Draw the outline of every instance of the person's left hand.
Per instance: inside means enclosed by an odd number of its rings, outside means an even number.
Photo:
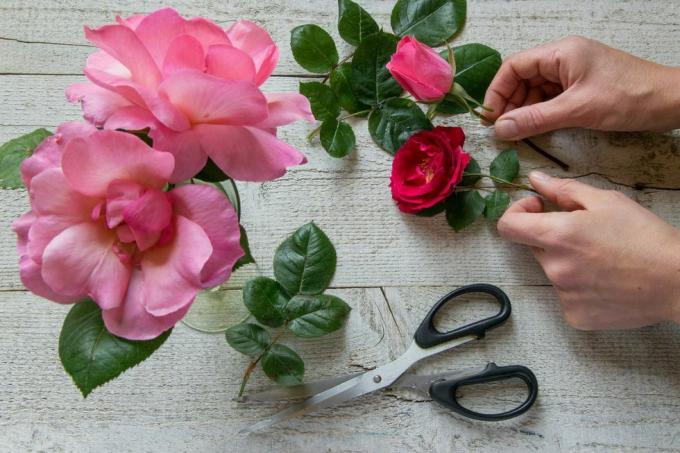
[[[502,237],[529,246],[550,281],[554,284],[566,321],[573,327],[583,330],[618,329],[634,328],[667,320],[680,321],[680,232],[646,209],[619,192],[600,190],[574,180],[554,178],[539,172],[532,172],[530,179],[535,189],[548,200],[567,212],[543,212],[542,198],[532,197],[519,200],[510,207],[499,221],[498,229]]]

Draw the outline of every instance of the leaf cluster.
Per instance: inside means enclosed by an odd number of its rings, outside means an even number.
[[[351,310],[348,304],[338,297],[324,293],[330,284],[336,269],[337,260],[335,248],[324,232],[313,223],[308,223],[297,230],[279,246],[275,254],[273,265],[275,278],[259,277],[249,280],[243,290],[244,304],[258,323],[246,322],[232,327],[226,331],[226,340],[232,348],[253,359],[244,377],[241,394],[250,375],[259,362],[264,373],[279,384],[286,385],[302,383],[305,368],[303,360],[293,349],[277,342],[284,331],[288,331],[299,337],[308,338],[320,337],[335,331],[342,327]],[[279,329],[278,333],[274,335],[266,328]]]

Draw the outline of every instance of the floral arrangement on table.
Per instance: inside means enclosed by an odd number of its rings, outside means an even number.
[[[391,178],[392,196],[401,212],[430,216],[446,211],[446,220],[458,232],[481,216],[496,220],[510,204],[508,189],[532,190],[527,186],[513,182],[520,169],[516,150],[506,150],[492,162],[488,173],[483,173],[477,161],[463,150],[465,135],[461,128],[434,126],[432,120],[439,114],[453,115],[467,113],[483,119],[485,93],[502,61],[499,53],[486,45],[474,43],[451,47],[449,43],[464,28],[467,12],[467,0],[397,0],[391,14],[392,33],[382,30],[368,12],[353,0],[339,0],[338,33],[355,50],[340,60],[335,42],[328,32],[314,24],[301,25],[291,31],[291,48],[296,61],[305,69],[315,74],[323,74],[321,81],[301,82],[299,92],[309,98],[314,117],[322,123],[307,136],[310,140],[318,134],[323,147],[332,157],[341,158],[353,152],[356,142],[352,127],[346,120],[356,117],[367,117],[369,133],[375,143],[394,157]],[[490,178],[496,186],[495,190],[477,187],[481,178]],[[562,166],[562,162],[527,141],[532,148]],[[479,190],[491,191],[485,198]],[[432,48],[445,46],[439,53]],[[402,97],[405,89],[409,97]]]
[[[276,137],[276,128],[300,120],[313,120],[307,99],[296,93],[263,93],[260,87],[276,67],[280,52],[266,31],[249,21],[239,21],[225,30],[205,18],[186,19],[170,7],[147,14],[117,19],[115,24],[85,30],[86,38],[99,48],[89,57],[84,71],[88,81],[67,87],[67,99],[81,104],[85,120],[62,123],[53,135],[43,128],[9,142],[0,149],[0,185],[5,188],[27,187],[31,209],[12,224],[18,238],[21,280],[29,291],[55,302],[74,305],[66,317],[59,340],[59,359],[84,395],[145,359],[168,338],[174,325],[186,315],[198,292],[224,284],[239,266],[252,262],[245,231],[239,224],[238,195],[229,200],[225,181],[269,181],[284,175],[287,168],[307,162],[304,155]],[[308,298],[297,297],[295,311],[286,318],[300,325],[305,315],[322,309],[311,292]],[[346,309],[337,315],[340,325],[349,310],[340,299],[332,299],[332,306]],[[280,347],[268,353],[267,362],[276,363]],[[288,278],[294,278],[294,265]]]
[[[306,163],[306,156],[276,137],[277,128],[299,120],[322,121],[309,137],[319,134],[322,146],[334,157],[346,156],[355,148],[354,134],[347,118],[367,116],[369,132],[377,144],[394,156],[391,180],[392,195],[400,211],[430,216],[445,210],[448,223],[458,231],[482,215],[497,219],[511,201],[505,188],[530,188],[513,182],[520,168],[515,150],[501,152],[486,175],[463,148],[465,136],[461,128],[434,127],[432,120],[438,114],[470,113],[483,118],[483,96],[501,61],[497,52],[479,43],[450,48],[448,42],[464,27],[466,0],[398,0],[392,13],[393,34],[382,31],[366,11],[351,0],[339,0],[339,34],[357,50],[341,61],[332,38],[317,25],[303,25],[292,30],[293,57],[305,68],[323,76],[323,80],[301,83],[299,93],[265,93],[260,89],[278,63],[279,49],[267,32],[250,21],[238,21],[225,30],[206,18],[186,19],[171,8],[125,18],[95,29],[85,28],[85,37],[99,49],[88,57],[84,71],[87,81],[66,88],[67,100],[81,104],[85,121],[63,122],[53,134],[42,128],[0,146],[0,188],[28,188],[31,209],[12,224],[18,238],[20,278],[28,290],[55,303],[74,304],[65,318],[59,340],[59,357],[83,396],[149,357],[167,339],[176,323],[184,318],[199,292],[224,284],[238,267],[253,262],[245,230],[240,224],[240,201],[234,180],[260,182],[281,178],[289,167]],[[329,238],[312,222],[300,228],[277,249],[273,265],[275,279],[259,277],[245,283],[243,301],[255,323],[247,320],[226,330],[227,343],[252,359],[246,368],[240,394],[258,363],[270,378],[281,384],[301,383],[305,367],[301,356],[278,340],[286,330],[302,338],[323,336],[342,327],[351,309],[343,300],[325,293],[336,270],[336,252]],[[476,184],[484,176],[498,184],[488,197],[482,197]],[[441,54],[429,47],[446,45]],[[401,98],[404,89],[416,99]]]

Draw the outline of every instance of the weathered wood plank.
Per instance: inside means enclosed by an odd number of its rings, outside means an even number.
[[[309,365],[307,378],[326,377],[377,366],[401,353],[428,307],[452,285],[481,281],[502,284],[514,302],[513,320],[482,342],[428,361],[417,370],[422,373],[480,364],[487,360],[527,364],[535,370],[542,388],[538,405],[522,419],[494,425],[465,421],[407,393],[390,392],[295,421],[269,432],[246,437],[235,435],[240,428],[276,411],[277,406],[233,402],[245,360],[227,347],[221,335],[203,335],[179,325],[168,342],[150,360],[83,400],[59,366],[55,346],[66,309],[21,291],[10,221],[27,208],[25,191],[0,191],[0,381],[0,451],[273,451],[581,451],[679,451],[680,368],[673,359],[680,344],[676,326],[667,325],[628,332],[582,333],[569,329],[561,319],[552,290],[525,248],[501,242],[491,224],[479,224],[462,234],[455,235],[440,218],[426,219],[398,214],[388,193],[390,158],[373,146],[363,126],[358,135],[359,154],[345,160],[330,159],[317,144],[309,146],[303,138],[312,126],[301,124],[282,129],[281,136],[308,154],[310,162],[278,181],[262,185],[242,184],[246,223],[260,268],[239,273],[230,284],[237,287],[250,275],[271,273],[271,258],[276,244],[300,224],[315,219],[337,244],[340,266],[333,286],[362,286],[366,288],[332,290],[355,307],[347,329],[329,340],[296,342]],[[63,88],[77,79],[86,57],[92,50],[83,39],[82,26],[109,23],[115,15],[150,11],[165,4],[161,1],[7,0],[0,5],[0,142],[41,126],[53,127],[63,120],[79,118],[79,109],[64,102]],[[470,0],[470,21],[459,42],[486,42],[506,54],[570,33],[583,34],[664,64],[678,64],[677,38],[680,10],[668,2],[639,0],[596,2],[581,0],[567,4],[548,0]],[[678,137],[649,134],[607,134],[566,130],[536,140],[573,165],[571,174],[604,188],[618,188],[680,227],[680,203],[676,191],[655,188],[680,189]],[[298,0],[206,2],[181,0],[172,4],[186,15],[205,15],[225,25],[238,18],[251,18],[267,27],[282,48],[278,76],[301,74],[287,44],[290,29],[302,23],[319,22],[336,36],[336,1],[302,2]],[[468,149],[485,165],[508,143],[496,143],[491,132],[465,116],[446,121],[466,128]],[[241,309],[227,315],[213,307],[197,306],[188,319],[197,323],[208,313],[214,326],[241,317]],[[533,167],[563,174],[521,145],[522,175]],[[383,25],[388,25],[391,1],[361,0]],[[266,90],[296,90],[298,79],[275,76]],[[267,383],[258,373],[252,388]],[[654,188],[634,192],[636,183]]]
[[[490,333],[485,340],[428,360],[416,370],[421,374],[481,365],[489,361],[525,364],[534,370],[541,384],[539,401],[532,411],[518,420],[494,424],[466,421],[416,396],[402,391],[390,391],[281,425],[269,432],[243,437],[235,434],[240,428],[276,411],[281,405],[234,402],[245,359],[227,347],[222,336],[201,334],[179,325],[166,344],[149,360],[83,400],[58,364],[56,338],[66,309],[18,291],[0,305],[0,378],[4,384],[0,397],[1,450],[129,451],[235,450],[270,451],[274,446],[281,451],[492,451],[502,448],[509,451],[608,450],[626,451],[640,448],[666,452],[680,448],[677,420],[680,415],[680,365],[671,359],[680,346],[680,337],[675,326],[664,325],[629,332],[585,333],[569,329],[561,320],[551,287],[505,287],[514,305],[510,323]],[[402,352],[414,330],[434,301],[451,288],[385,288],[389,307],[379,289],[334,290],[355,308],[345,331],[333,335],[337,340],[296,341],[287,337],[283,341],[297,345],[308,363],[308,379],[321,378],[380,365]],[[486,312],[480,305],[467,306],[469,320]],[[268,384],[258,371],[251,389]]]
[[[540,0],[509,1],[501,0],[474,0],[469,2],[469,22],[458,42],[484,42],[500,50],[504,55],[569,34],[583,34],[662,63],[677,64],[677,24],[680,20],[680,11],[664,2],[639,0],[620,2],[593,2],[582,0],[568,3]],[[116,15],[127,15],[150,11],[168,5],[160,0],[138,2],[130,0],[118,1],[105,0],[94,4],[72,0],[42,0],[39,6],[18,0],[4,2],[0,7],[0,73],[80,74],[86,57],[92,50],[82,34],[82,25],[96,26],[112,22]],[[196,2],[186,0],[172,3],[185,16],[200,15],[208,17],[225,26],[237,19],[248,18],[262,24],[280,45],[282,58],[277,74],[299,74],[303,72],[293,59],[289,47],[289,32],[295,26],[311,22],[320,24],[332,34],[343,51],[349,49],[339,38],[336,30],[337,2],[333,0],[302,2],[291,0],[260,2],[237,0],[226,2]],[[375,16],[379,23],[389,29],[389,14],[393,3],[385,1],[360,1]]]
[[[572,165],[569,175],[580,175],[595,172],[616,183],[633,186],[637,184],[668,188],[680,188],[680,136],[671,134],[639,133],[607,133],[579,130],[567,130],[539,137],[535,141]],[[78,76],[0,76],[0,96],[4,101],[4,107],[0,112],[0,142],[39,127],[55,128],[61,121],[81,119],[80,107],[65,102],[64,89],[71,84],[85,79]],[[314,126],[302,122],[280,129],[282,138],[305,152],[311,160],[309,164],[292,170],[292,172],[327,174],[331,177],[360,176],[382,177],[390,173],[391,158],[373,144],[367,132],[366,120],[352,120],[356,125],[358,153],[345,159],[334,159],[327,156],[316,139],[311,145],[304,139]],[[534,168],[549,169],[557,174],[565,174],[522,143],[496,142],[492,130],[479,125],[478,121],[468,115],[459,115],[454,117],[438,118],[438,123],[451,126],[462,126],[467,133],[466,148],[485,168],[499,150],[515,145],[521,154],[523,174]],[[266,92],[297,91],[299,78],[273,78],[263,87]]]
[[[497,280],[509,284],[547,284],[542,272],[526,249],[500,240],[493,223],[481,221],[458,235],[447,226],[443,217],[424,218],[399,214],[390,199],[387,178],[340,178],[330,181],[324,177],[288,177],[278,181],[261,185],[241,185],[245,209],[243,221],[248,231],[254,255],[264,273],[271,274],[271,261],[277,245],[300,225],[315,220],[329,235],[337,246],[340,265],[334,282],[335,286],[426,285],[459,284],[480,280]],[[18,191],[2,191],[0,195],[0,289],[20,289],[14,236],[9,227],[10,222],[28,208],[25,193]],[[680,207],[675,191],[647,191],[638,195],[639,200],[675,225],[680,225]],[[603,187],[613,187],[601,179],[585,178]]]

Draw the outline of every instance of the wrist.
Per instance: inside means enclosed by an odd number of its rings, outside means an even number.
[[[671,321],[680,325],[680,235],[680,231],[676,230],[676,238],[672,245],[667,250],[669,256],[669,260],[664,266],[666,270],[665,274],[664,283],[659,282],[663,287],[667,288],[666,294],[667,306],[665,320]]]
[[[659,65],[655,64],[656,68],[652,68],[649,72],[651,81],[651,92],[649,97],[648,108],[648,112],[641,112],[647,120],[649,124],[647,129],[659,131],[665,131],[680,128],[680,68]]]

